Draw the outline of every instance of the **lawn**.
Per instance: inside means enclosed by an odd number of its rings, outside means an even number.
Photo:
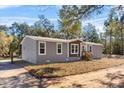
[[[0,60],[10,60],[12,58],[8,57],[0,57]],[[14,56],[14,60],[19,58],[15,57]]]
[[[110,58],[104,58],[102,59],[90,61],[85,61],[71,62],[59,63],[43,64],[39,65],[35,65],[28,63],[27,63],[24,61],[17,61],[14,63],[22,66],[24,66],[25,70],[26,69],[32,74],[37,77],[61,77],[71,75],[82,74],[88,72],[95,71],[101,69],[108,68],[110,67],[119,65],[124,64],[124,59]]]
[[[8,58],[0,57],[0,60],[7,60],[11,58],[6,57]]]

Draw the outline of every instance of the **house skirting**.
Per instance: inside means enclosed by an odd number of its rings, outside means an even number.
[[[69,57],[65,59],[67,60],[65,61],[77,61],[82,59],[79,57]]]

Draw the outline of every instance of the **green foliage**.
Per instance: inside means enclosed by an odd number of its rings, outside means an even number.
[[[54,25],[53,23],[44,16],[43,15],[39,15],[39,20],[34,23],[34,24],[30,26],[26,23],[20,23],[14,22],[11,26],[7,27],[6,25],[0,25],[0,55],[4,56],[8,56],[11,50],[14,54],[19,55],[21,54],[21,49],[20,44],[25,35],[41,36],[46,37],[51,37],[68,39],[77,38],[85,38],[85,40],[90,42],[94,42],[98,43],[99,42],[104,44],[104,53],[115,54],[124,54],[124,12],[123,14],[124,6],[121,5],[117,6],[116,6],[111,10],[107,20],[105,21],[104,26],[105,32],[103,33],[98,33],[98,31],[95,27],[94,25],[90,24],[86,25],[83,30],[84,30],[82,33],[82,19],[85,18],[85,19],[88,18],[92,17],[92,14],[97,13],[95,14],[100,14],[102,9],[103,9],[103,5],[80,5],[82,6],[74,5],[64,5],[59,11],[58,13],[59,17],[58,21],[59,25],[59,31],[55,30]]]
[[[21,51],[20,44],[22,40],[25,35],[29,34],[30,30],[29,26],[25,23],[19,23],[21,24],[14,22],[16,23],[14,23],[9,27],[9,31],[12,37],[13,37],[13,41],[11,43],[11,48],[10,46],[11,51],[10,52],[20,55],[21,55]]]
[[[124,27],[123,22],[124,18],[123,14],[121,15],[117,15],[122,13],[121,12],[120,10],[124,8],[122,6],[118,6],[114,8],[113,8],[110,13],[108,19],[106,20],[104,25],[105,27],[106,33],[105,31],[106,39],[105,37],[106,42],[105,47],[105,53],[114,54],[122,54],[123,56],[124,52],[123,54],[124,48],[124,44],[123,46],[124,42],[124,39],[123,41],[124,36],[124,32],[123,27]],[[110,42],[107,42],[108,41]]]
[[[33,31],[35,31],[34,34],[34,35],[38,36],[51,37],[53,37],[51,36],[55,33],[54,26],[50,21],[51,20],[49,20],[42,15],[39,16],[39,21],[35,22],[34,26],[32,26]]]
[[[0,56],[4,56],[2,57],[7,56],[9,56],[10,46],[11,40],[12,42],[13,37],[8,35],[4,32],[0,32]]]
[[[6,25],[0,25],[0,32],[7,32],[8,28]]]
[[[98,30],[96,30],[95,26],[89,23],[84,27],[84,37],[85,41],[99,43],[97,42],[101,42],[100,41],[98,33]]]
[[[74,20],[77,16],[78,11],[78,7],[76,6],[62,6],[62,7],[59,12],[59,21],[58,19],[59,25],[60,33],[64,36],[62,37],[67,39],[79,37],[79,36],[81,32],[81,20],[80,19],[76,20]]]
[[[81,22],[82,18],[86,18],[91,16],[91,14],[95,12],[100,13],[100,9],[101,10],[103,6],[97,5],[99,6],[93,5],[86,5],[80,6],[72,5],[72,6],[65,5],[63,6],[62,7],[59,12],[59,19],[60,17],[59,22],[59,26],[60,32],[63,36],[62,37],[67,39],[80,37],[82,36],[81,27]]]

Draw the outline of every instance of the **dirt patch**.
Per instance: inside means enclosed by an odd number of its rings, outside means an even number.
[[[108,88],[109,86],[109,88],[113,87],[117,88],[115,87],[124,87],[124,65],[120,65],[122,66],[118,66],[114,67],[101,70],[96,71],[83,74],[70,76],[63,77],[62,81],[61,78],[59,82],[60,82],[62,83],[58,83],[53,85],[46,86],[49,87],[63,87],[61,88],[66,87],[72,87],[73,89],[73,87],[77,88],[75,87],[82,88],[101,88],[99,87],[104,88]],[[54,81],[53,79],[52,81]]]
[[[21,88],[36,87],[38,87],[40,83],[39,84],[39,80],[34,77],[33,77],[29,74],[27,70],[24,69],[24,68],[14,64],[10,64],[12,63],[5,61],[7,62],[0,62],[0,88],[18,88],[16,87]]]
[[[18,62],[14,62],[17,64],[22,64],[24,67],[26,69],[33,75],[37,77],[52,77],[50,78],[56,77],[60,77],[74,75],[81,74],[94,71],[107,68],[115,66],[124,64],[124,59],[119,59],[111,58],[107,59],[109,58],[103,58],[103,59],[88,61],[82,61],[72,62],[56,63],[47,64],[37,65],[27,64],[27,62],[20,61]]]

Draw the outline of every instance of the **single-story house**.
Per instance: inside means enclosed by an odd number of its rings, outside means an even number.
[[[102,51],[103,45],[101,44],[89,42],[85,42],[79,39],[73,39],[67,40],[63,39],[51,38],[46,37],[32,36],[25,36],[21,43],[22,45],[22,59],[30,62],[36,64],[44,63],[55,62],[71,61],[80,60],[82,57],[82,52],[84,51],[88,51],[92,52],[93,58],[101,58],[102,56]]]

